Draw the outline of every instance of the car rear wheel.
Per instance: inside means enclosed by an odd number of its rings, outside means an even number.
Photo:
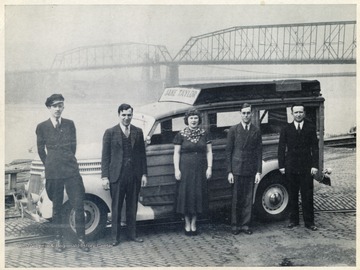
[[[90,240],[97,238],[104,230],[107,220],[107,208],[103,202],[99,199],[93,196],[86,196],[84,203],[85,227],[85,234],[87,239]],[[69,234],[70,232],[70,237],[76,237],[75,218],[75,210],[71,206],[69,201],[65,204],[64,219],[64,223],[67,227]]]
[[[256,198],[254,206],[255,214],[258,219],[266,221],[273,220],[283,220],[287,217],[289,209],[289,192],[287,183],[285,177],[279,173],[273,173],[261,181],[258,188],[256,192]]]

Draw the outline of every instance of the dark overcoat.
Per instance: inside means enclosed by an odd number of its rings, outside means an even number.
[[[47,120],[39,124],[36,129],[38,154],[45,167],[45,179],[57,179],[73,177],[79,175],[79,170],[77,160],[75,156],[76,150],[76,129],[73,121],[65,118],[61,118],[61,124],[59,129],[56,129],[53,125],[50,119]]]

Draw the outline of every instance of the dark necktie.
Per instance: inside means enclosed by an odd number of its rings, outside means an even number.
[[[128,139],[130,132],[129,133],[129,128],[127,125],[125,128],[125,135]]]
[[[301,131],[301,127],[299,122],[297,128],[298,133],[302,132]]]
[[[56,123],[55,127],[58,131],[60,127],[60,124],[59,119],[56,119]]]
[[[246,125],[245,128],[246,131],[250,130],[249,129],[249,125]]]

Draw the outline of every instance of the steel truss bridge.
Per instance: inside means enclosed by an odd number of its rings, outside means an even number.
[[[180,64],[290,64],[351,64],[355,63],[356,50],[356,21],[347,21],[343,22],[332,22],[297,24],[267,25],[235,27],[214,32],[190,38],[184,46],[175,57],[173,61]]]
[[[331,22],[296,24],[267,25],[234,27],[197,36],[191,37],[178,53],[172,58],[165,46],[134,43],[126,43],[77,48],[57,55],[52,66],[52,70],[98,69],[162,65],[206,65],[210,64],[225,65],[234,64],[238,65],[251,64],[356,64],[356,21],[344,21],[342,22]]]
[[[36,71],[37,72],[54,73],[64,71],[125,68],[132,67],[138,67],[143,68],[143,78],[150,79],[150,70],[152,69],[154,80],[161,80],[160,66],[166,66],[166,85],[175,85],[179,83],[179,66],[192,65],[239,65],[304,64],[356,64],[356,21],[339,21],[337,22],[328,22],[293,24],[246,26],[239,26],[191,37],[175,56],[171,56],[166,46],[136,43],[124,43],[82,47],[70,50],[57,55],[54,60],[51,69]],[[26,73],[34,71],[17,71],[13,73]]]

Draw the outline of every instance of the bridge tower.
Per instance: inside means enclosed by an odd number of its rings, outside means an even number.
[[[165,85],[166,87],[179,85],[179,65],[175,63],[172,63],[167,65],[166,74]]]

